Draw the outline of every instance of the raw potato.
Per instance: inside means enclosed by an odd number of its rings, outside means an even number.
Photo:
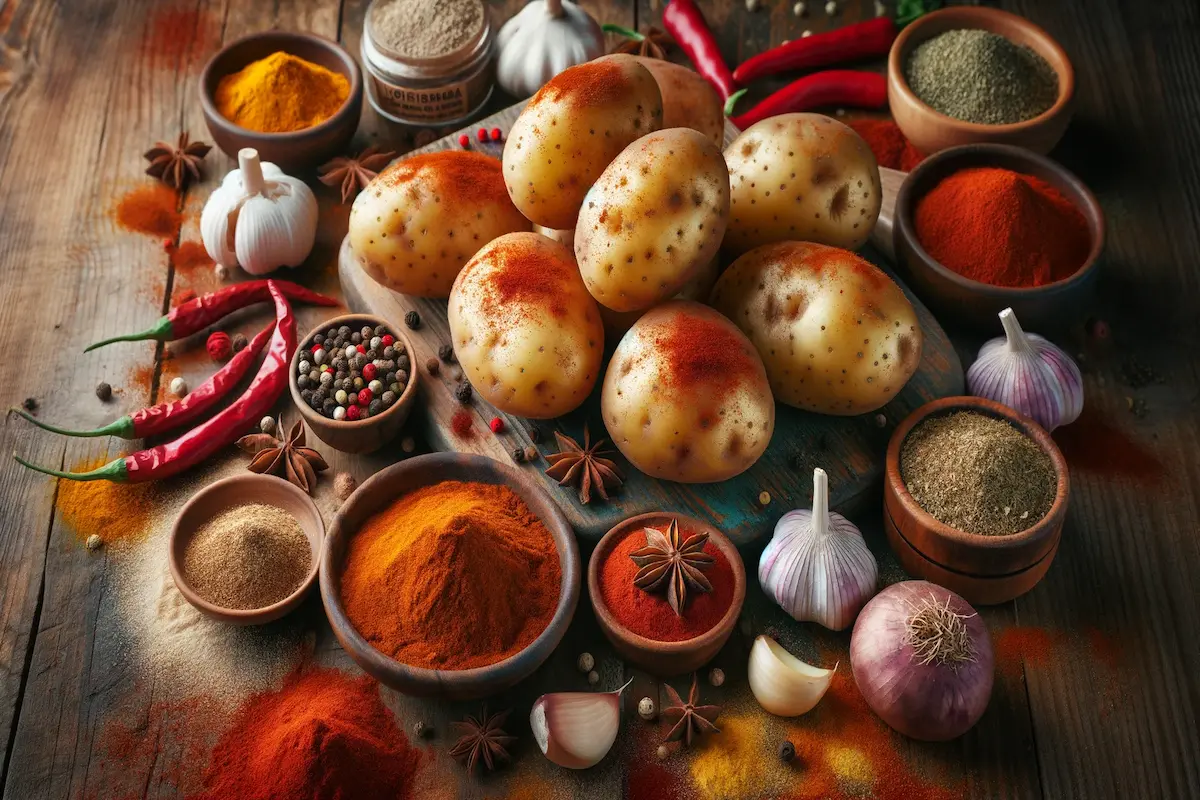
[[[611,161],[631,142],[662,127],[662,98],[653,76],[630,55],[610,55],[566,69],[541,88],[526,105],[508,133],[503,154],[504,175],[509,194],[518,209],[533,222],[554,229],[574,228],[583,197]]]
[[[749,340],[727,319],[709,307],[679,299],[662,304],[645,313],[621,340],[611,359],[603,385],[601,404],[603,418],[611,439],[632,464],[650,476],[682,482],[713,482],[727,479],[748,469],[766,450],[774,427],[775,407],[761,359]]]
[[[725,118],[722,101],[713,87],[695,71],[684,66],[660,59],[638,56],[634,56],[654,77],[659,87],[663,101],[663,128],[687,127],[699,131],[710,139],[719,147],[723,147]]]
[[[671,299],[692,300],[706,304],[720,272],[720,257],[715,257],[699,269],[687,283]],[[648,309],[623,312],[615,311],[599,304],[600,315],[604,324],[606,339],[612,341],[619,340]]]
[[[649,133],[626,148],[608,166],[584,199],[575,231],[574,250],[584,282],[599,303],[619,312],[644,309],[678,292],[700,268],[710,263],[720,247],[729,211],[729,180],[722,152],[702,134],[689,128],[677,128]]]
[[[579,407],[594,386],[602,365],[603,329],[596,304],[584,286],[569,248],[533,232],[507,234],[494,240],[476,254],[457,277],[448,302],[448,320],[456,356],[473,388],[486,400],[506,413],[533,418],[553,418]]]
[[[447,298],[457,273],[480,247],[500,235],[515,231],[528,231],[532,227],[511,202],[504,185],[500,161],[475,152],[447,151],[414,156],[390,165],[359,194],[352,207],[349,222],[350,245],[355,259],[368,275],[386,287],[408,295]]]
[[[923,337],[914,309],[900,288],[879,269],[849,251],[812,243],[786,242],[762,246],[738,258],[719,279],[712,295],[712,305],[731,319],[749,336],[763,358],[775,397],[781,402],[815,412],[838,415],[854,415],[876,410],[894,397],[916,371],[921,358]]]
[[[796,113],[771,117],[747,128],[724,150],[731,180],[731,216],[725,240],[725,251],[737,256],[763,244],[781,241],[811,241],[849,249],[860,247],[867,239],[879,215],[882,197],[877,161],[867,144],[849,127],[833,119],[818,114]]]

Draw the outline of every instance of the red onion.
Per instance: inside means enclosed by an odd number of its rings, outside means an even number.
[[[916,740],[945,741],[963,734],[977,722],[988,705],[994,678],[994,656],[987,629],[975,610],[964,599],[949,590],[925,581],[908,581],[892,585],[875,596],[861,611],[853,630],[850,649],[852,671],[859,689],[870,708],[894,729]]]

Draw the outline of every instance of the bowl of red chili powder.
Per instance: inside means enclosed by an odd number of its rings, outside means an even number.
[[[665,512],[651,512],[629,518],[608,531],[595,548],[588,566],[588,589],[600,628],[622,658],[662,678],[695,671],[714,658],[730,637],[744,602],[746,590],[745,567],[734,544],[714,527],[698,519]],[[640,567],[631,556],[647,546],[646,528],[668,533],[672,520],[676,521],[681,546],[696,534],[709,534],[701,552],[713,561],[700,571],[712,586],[711,591],[700,592],[689,589],[681,614],[677,614],[667,600],[667,586],[648,591],[634,585]]]
[[[983,144],[950,148],[928,158],[910,173],[898,192],[895,209],[894,240],[897,259],[913,290],[938,313],[972,326],[995,331],[997,313],[1009,307],[1034,330],[1062,329],[1086,313],[1104,241],[1104,215],[1095,197],[1079,178],[1052,160],[1023,149],[1005,145]]]

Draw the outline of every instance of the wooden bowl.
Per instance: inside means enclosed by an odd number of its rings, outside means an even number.
[[[1010,306],[1026,329],[1038,332],[1063,329],[1086,313],[1105,239],[1104,213],[1094,195],[1079,178],[1052,160],[1023,149],[1002,145],[972,145],[948,149],[928,158],[909,174],[899,189],[895,203],[893,236],[897,261],[912,290],[940,316],[947,316],[967,325],[999,335],[998,313]],[[915,213],[920,199],[951,173],[970,167],[997,167],[1040,178],[1056,188],[1079,208],[1087,223],[1092,245],[1082,266],[1070,277],[1038,287],[1026,288],[1001,287],[971,280],[938,263],[921,244],[915,231]]]
[[[173,526],[169,546],[169,567],[174,582],[185,599],[200,612],[214,619],[238,625],[259,625],[278,619],[296,608],[317,580],[325,530],[320,513],[310,497],[305,492],[284,479],[269,475],[261,475],[247,472],[220,480],[199,491],[182,508]],[[312,566],[303,583],[285,599],[261,609],[241,610],[222,608],[202,599],[187,581],[183,568],[185,551],[196,531],[219,514],[231,508],[247,504],[263,504],[277,507],[294,516],[309,540],[312,550]]]
[[[418,395],[419,369],[415,361],[412,341],[402,327],[370,314],[348,314],[329,319],[307,333],[298,346],[289,367],[289,383],[292,399],[308,426],[318,438],[335,449],[349,453],[369,453],[377,450],[397,435],[416,403]],[[403,392],[393,405],[376,416],[353,421],[335,420],[324,416],[302,400],[296,380],[300,353],[316,334],[344,324],[356,329],[368,324],[373,327],[383,325],[404,345],[410,361],[409,380]]]
[[[1070,61],[1062,47],[1045,31],[1025,18],[998,9],[974,6],[955,6],[924,15],[908,25],[894,41],[889,54],[887,69],[888,99],[891,112],[897,125],[919,151],[932,155],[947,148],[968,144],[997,143],[1019,146],[1044,154],[1050,151],[1062,137],[1070,120],[1075,83],[1074,72]],[[1016,44],[1027,46],[1048,62],[1058,76],[1058,97],[1051,107],[1036,117],[1017,123],[1002,125],[977,124],[956,119],[936,111],[917,98],[906,82],[904,67],[909,55],[920,44],[947,31],[957,29],[980,29],[1003,36]]]
[[[953,589],[972,603],[991,604],[1007,601],[1031,589],[1046,572],[1058,548],[1069,499],[1069,477],[1066,462],[1050,435],[1031,419],[1003,405],[987,399],[963,396],[946,398],[927,403],[905,418],[892,434],[886,454],[884,500],[887,536],[907,572]],[[909,432],[926,419],[964,410],[977,412],[1006,422],[1033,440],[1051,460],[1058,481],[1054,502],[1045,516],[1028,529],[1011,535],[989,536],[958,530],[941,522],[920,507],[907,488],[900,471],[900,449]]]
[[[235,160],[239,149],[256,148],[262,161],[274,163],[286,171],[315,166],[343,152],[356,131],[361,113],[363,97],[363,81],[361,71],[355,59],[337,43],[316,35],[296,32],[272,31],[247,36],[224,47],[207,62],[200,77],[200,99],[206,123],[217,146]],[[288,133],[261,133],[238,126],[222,115],[215,105],[215,92],[222,78],[278,51],[283,51],[344,75],[350,83],[348,98],[341,108],[325,121],[309,128]]]
[[[435,453],[406,460],[384,469],[359,486],[337,513],[326,540],[320,570],[321,597],[336,637],[355,662],[383,684],[407,695],[436,696],[460,700],[482,698],[505,690],[532,674],[549,656],[562,639],[578,605],[581,581],[580,558],[574,532],[550,496],[527,475],[514,467],[482,456],[451,453]],[[558,605],[549,626],[521,652],[487,667],[460,670],[437,670],[406,665],[378,651],[360,635],[347,616],[341,599],[341,578],[350,540],[368,518],[409,492],[447,480],[469,481],[507,486],[525,501],[529,508],[550,530],[558,551],[562,575]]]
[[[725,535],[711,525],[699,519],[667,512],[650,512],[626,519],[609,530],[599,541],[591,557],[588,568],[588,589],[600,628],[622,658],[659,677],[669,677],[697,670],[713,659],[728,640],[736,624],[745,599],[746,589],[745,568],[736,547]],[[646,527],[667,528],[672,519],[677,520],[681,528],[709,533],[710,540],[731,564],[735,582],[733,600],[727,613],[711,630],[691,639],[674,642],[657,641],[634,633],[619,621],[605,604],[600,589],[600,567],[609,554],[627,535]]]

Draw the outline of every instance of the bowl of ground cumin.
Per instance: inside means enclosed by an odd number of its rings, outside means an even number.
[[[885,465],[884,520],[888,540],[906,571],[957,592],[972,603],[989,605],[1005,602],[1030,590],[1046,574],[1059,546],[1070,493],[1067,463],[1050,435],[1033,420],[1001,404],[982,398],[964,396],[939,399],[921,406],[900,423],[890,439]]]
[[[247,36],[226,46],[209,60],[200,77],[200,97],[205,119],[215,143],[233,159],[241,148],[255,148],[263,161],[271,162],[287,170],[314,166],[342,153],[358,128],[363,99],[363,78],[356,60],[337,43],[313,34],[273,31]]]
[[[511,466],[482,456],[436,452],[401,462],[381,471],[362,484],[341,507],[328,533],[320,569],[321,596],[336,637],[357,664],[386,686],[409,695],[470,699],[484,697],[509,688],[531,674],[549,657],[567,630],[577,605],[581,586],[581,565],[574,532],[550,496],[526,474]]]
[[[311,497],[293,484],[275,476],[246,473],[219,480],[195,494],[181,510],[172,529],[168,563],[174,582],[185,599],[204,615],[236,625],[260,625],[277,619],[296,609],[317,580],[318,565],[325,533],[324,523]]]

